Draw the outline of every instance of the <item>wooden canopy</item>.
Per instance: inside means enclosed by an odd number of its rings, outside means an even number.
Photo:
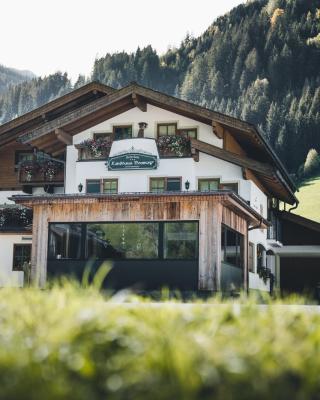
[[[219,158],[229,157],[228,161],[232,162],[243,167],[246,175],[252,171],[265,189],[266,193],[291,204],[297,202],[294,192],[296,188],[281,162],[256,127],[246,122],[208,109],[197,105],[133,83],[121,89],[116,90],[97,83],[93,83],[83,87],[32,112],[18,118],[0,127],[0,146],[17,139],[22,143],[37,148],[54,156],[64,152],[67,145],[72,143],[72,136],[99,123],[118,115],[132,108],[137,107],[143,112],[147,111],[147,103],[212,126],[213,132],[223,140],[228,135],[243,150],[240,154],[227,149],[223,152],[216,147],[193,141],[194,148],[198,151],[213,155]],[[262,167],[258,171],[257,166]]]

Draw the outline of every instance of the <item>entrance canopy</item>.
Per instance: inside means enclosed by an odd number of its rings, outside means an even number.
[[[306,258],[320,258],[320,245],[288,245],[280,247],[274,248],[272,250],[274,254],[280,256],[281,258],[284,257]]]

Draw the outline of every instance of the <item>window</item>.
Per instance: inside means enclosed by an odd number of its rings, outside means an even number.
[[[99,224],[87,224],[86,253],[88,258],[103,259],[154,259],[158,258],[158,249],[159,227],[159,223],[103,223]]]
[[[177,124],[175,123],[171,123],[169,124],[159,124],[157,125],[158,133],[158,137],[176,135],[177,131]]]
[[[150,191],[155,193],[159,193],[169,191],[181,191],[181,178],[179,177],[171,177],[169,178],[150,178]]]
[[[48,258],[52,260],[66,260],[115,259],[150,259],[159,260],[182,259],[198,259],[198,221],[162,222],[137,222],[69,223],[53,223],[49,224],[49,243]]]
[[[221,183],[220,185],[220,189],[226,189],[231,190],[237,194],[238,194],[238,183]]]
[[[198,190],[201,191],[206,192],[216,190],[218,190],[219,186],[219,179],[199,179],[198,182]]]
[[[198,225],[193,222],[174,222],[172,223],[166,223],[164,227],[164,259],[195,259],[198,252]]]
[[[100,193],[101,191],[101,184],[100,180],[87,180],[86,185],[86,193]]]
[[[243,268],[243,235],[223,225],[222,224],[221,237],[221,260],[226,263],[239,268]]]
[[[266,251],[263,245],[262,244],[258,244],[257,247],[257,269],[258,271],[264,268],[266,268]]]
[[[31,260],[31,244],[14,244],[13,255],[13,271],[22,271],[24,263],[29,263]]]
[[[21,163],[27,161],[33,161],[34,159],[34,153],[31,151],[16,151],[15,156],[15,165],[17,166]]]
[[[75,223],[73,224],[50,224],[49,229],[49,258],[62,259],[80,259],[81,255],[81,248],[82,226],[83,225]]]
[[[182,135],[182,136],[186,136],[187,137],[196,139],[197,137],[197,128],[189,128],[191,129],[186,128],[184,129],[179,129],[178,133]]]
[[[114,194],[118,193],[118,180],[116,179],[107,179],[103,180],[103,193],[110,194]]]
[[[249,242],[248,255],[248,266],[249,272],[255,273],[254,262],[254,244],[251,242]]]
[[[116,140],[127,139],[132,138],[132,126],[130,125],[126,125],[124,126],[114,126],[113,129],[114,139]]]
[[[107,133],[94,133],[93,136],[94,140],[100,139],[104,140],[105,139],[110,139],[108,138],[112,139],[113,135],[112,131]]]

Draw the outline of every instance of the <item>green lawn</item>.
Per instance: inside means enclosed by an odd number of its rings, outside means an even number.
[[[306,218],[308,218],[318,222],[320,222],[320,177],[312,178],[307,180],[303,182],[299,189],[299,192],[296,193],[298,199],[299,199],[300,203],[297,209],[293,211],[293,212]]]
[[[0,294],[0,399],[13,400],[98,400],[102,399],[119,400],[239,400],[296,400],[319,399],[320,387],[320,316],[318,312],[294,306],[267,305],[263,308],[248,300],[221,304],[218,300],[192,304],[173,302],[152,303],[120,293],[113,299],[106,298],[94,288],[85,289],[67,284],[50,290],[22,289],[1,289]]]

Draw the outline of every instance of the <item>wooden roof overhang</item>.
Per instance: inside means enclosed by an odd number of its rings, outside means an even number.
[[[115,89],[97,82],[92,82],[90,83],[70,92],[23,115],[0,126],[0,146],[4,146],[9,143],[16,140],[20,136],[40,126],[46,122],[54,119],[64,114],[109,94],[115,92]]]
[[[29,195],[14,195],[9,199],[16,203],[27,207],[32,208],[38,205],[46,205],[50,206],[54,204],[93,204],[101,202],[129,202],[140,201],[144,203],[149,202],[161,202],[165,201],[174,202],[188,200],[194,202],[213,198],[243,218],[252,226],[266,229],[271,224],[258,213],[243,199],[230,190],[217,190],[210,192],[175,192],[153,193],[148,192],[136,193],[100,194],[64,194],[42,195],[35,196]]]
[[[258,130],[252,124],[222,114],[197,105],[156,91],[133,83],[125,87],[64,114],[51,121],[44,122],[38,127],[32,129],[20,136],[19,141],[47,152],[54,156],[63,151],[66,144],[58,140],[57,130],[61,130],[71,137],[76,134],[97,124],[137,106],[144,112],[147,108],[148,103],[209,125],[215,130],[217,126],[228,127],[228,131],[245,150],[251,161],[259,159],[254,163],[272,166],[266,173],[262,171],[255,171],[258,179],[262,180],[270,194],[290,204],[297,202],[294,192],[296,188],[281,162]]]

